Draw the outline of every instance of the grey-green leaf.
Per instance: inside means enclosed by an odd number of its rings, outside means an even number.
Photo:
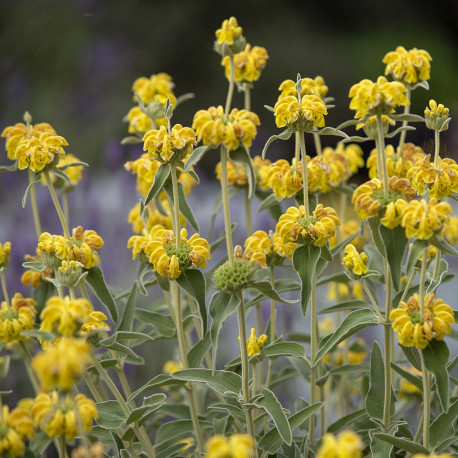
[[[157,171],[154,177],[154,181],[149,191],[145,200],[145,205],[148,205],[158,194],[161,190],[165,182],[170,174],[171,168],[169,164],[162,164]]]
[[[134,282],[129,296],[123,311],[117,330],[120,331],[131,331],[134,317],[137,297],[137,292],[138,290],[136,281]]]
[[[395,446],[402,450],[406,451],[413,454],[425,454],[429,455],[429,450],[420,444],[404,438],[399,437],[384,433],[373,433],[376,438]]]
[[[97,408],[98,416],[97,421],[98,425],[105,429],[115,429],[121,426],[124,422],[126,418],[126,415],[120,405],[117,401],[112,400],[103,402],[97,404]]]
[[[440,415],[431,423],[430,428],[430,444],[432,449],[437,448],[441,444],[443,440],[447,438],[451,426],[453,429],[453,424],[458,416],[458,400],[456,400],[449,408],[448,412],[444,412]]]
[[[288,140],[291,136],[293,132],[293,131],[289,128],[280,133],[281,134],[271,136],[266,143],[263,149],[262,154],[262,159],[265,159],[265,156],[268,148],[272,142],[279,139],[282,140]]]
[[[242,380],[241,376],[235,373],[226,371],[213,371],[209,369],[199,369],[186,369],[179,371],[173,373],[173,377],[179,380],[206,383],[211,388],[223,395],[227,392],[240,393],[242,388]]]
[[[242,146],[238,148],[229,152],[229,156],[232,161],[242,163],[244,164],[247,170],[248,181],[249,189],[249,193],[248,191],[249,198],[252,198],[256,184],[256,177],[251,159],[249,154],[245,147]]]
[[[405,230],[400,226],[398,226],[393,229],[389,229],[382,225],[381,225],[379,229],[382,241],[384,245],[387,259],[390,267],[391,275],[395,291],[399,291],[401,279],[401,264],[408,241],[405,235]],[[388,281],[386,278],[384,282]]]
[[[181,274],[176,280],[182,289],[193,297],[197,301],[202,322],[203,333],[205,334],[207,330],[207,325],[208,321],[207,317],[206,300],[206,282],[203,273],[197,269],[188,269]]]
[[[87,283],[90,285],[96,295],[102,303],[106,306],[109,313],[113,321],[117,324],[118,318],[118,314],[117,310],[116,305],[112,296],[106,285],[103,273],[100,267],[94,266],[89,270],[89,274],[86,278]]]

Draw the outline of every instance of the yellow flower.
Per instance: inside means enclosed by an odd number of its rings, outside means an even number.
[[[165,372],[169,374],[173,374],[174,372],[182,370],[184,368],[182,363],[180,362],[176,362],[172,360],[165,362],[163,369],[164,371]]]
[[[227,174],[228,184],[232,186],[236,185],[239,186],[245,186],[248,182],[248,178],[245,166],[243,164],[234,162],[229,160],[227,163]],[[221,162],[218,162],[215,170],[218,180],[221,180]]]
[[[448,128],[447,120],[450,120],[449,113],[449,109],[442,104],[438,105],[436,101],[431,99],[429,102],[429,108],[426,108],[424,112],[425,116],[425,121],[426,125],[429,129],[436,130],[447,130]]]
[[[364,339],[359,338],[350,345],[348,350],[345,346],[345,342],[341,342],[334,350],[326,355],[323,359],[323,361],[329,364],[340,366],[344,364],[345,359],[343,354],[346,354],[346,360],[348,364],[353,364],[355,365],[360,364],[366,359],[368,352],[367,352]]]
[[[246,247],[244,258],[251,260],[256,259],[257,263],[264,267],[268,264],[271,265],[277,265],[282,263],[285,257],[291,259],[293,251],[297,246],[297,244],[293,242],[283,243],[281,237],[276,233],[270,233],[270,237],[265,231],[258,230],[251,236],[246,239],[244,246]]]
[[[330,207],[324,208],[322,204],[318,204],[312,216],[306,218],[304,206],[300,205],[299,209],[295,207],[291,207],[280,218],[275,231],[281,236],[284,243],[294,241],[294,242],[311,244],[312,243],[317,246],[324,246],[329,239],[335,235],[336,227],[340,225],[340,221],[335,210]]]
[[[217,43],[220,44],[226,43],[229,45],[233,45],[236,38],[242,35],[242,27],[238,26],[237,20],[234,16],[229,19],[225,19],[222,24],[221,28],[216,31],[215,35],[217,39]]]
[[[47,278],[51,277],[53,272],[51,268],[46,268],[43,272],[39,272],[31,270],[26,270],[21,277],[21,282],[26,286],[30,285],[34,288],[38,287],[42,281],[46,281],[46,277]],[[36,261],[40,259],[39,256],[24,255],[24,259],[28,262]]]
[[[164,216],[157,208],[153,200],[148,207],[149,213],[146,230],[149,231],[154,225],[159,224],[163,226],[167,229],[171,229],[172,225],[170,216]],[[142,220],[140,216],[140,205],[138,202],[130,211],[128,215],[128,221],[132,226],[132,230],[134,233],[141,234],[145,228]],[[168,201],[163,201],[162,204],[164,208],[168,215],[170,215],[168,207]]]
[[[5,242],[4,244],[0,243],[0,268],[3,268],[8,266],[10,261],[11,243],[9,242]]]
[[[164,126],[161,126],[159,130],[150,130],[146,132],[143,138],[144,146],[144,151],[148,150],[149,159],[153,161],[158,160],[161,162],[168,162],[170,159],[179,160],[183,159],[192,152],[194,146],[197,145],[196,134],[191,128],[185,127],[177,123],[171,130],[170,135]]]
[[[266,254],[262,251],[253,251],[253,248],[247,247],[244,252],[240,245],[236,245],[234,249],[234,258],[239,261],[245,261],[251,264],[257,264],[266,269],[267,265]]]
[[[355,119],[363,118],[367,114],[375,115],[376,114],[385,114],[392,113],[397,106],[407,105],[411,104],[405,94],[407,89],[401,82],[388,82],[385,77],[380,76],[375,83],[367,78],[352,86],[348,95],[352,99],[350,103],[350,108],[356,111]]]
[[[267,60],[269,57],[265,48],[257,46],[251,48],[251,44],[247,44],[244,50],[234,55],[234,65],[235,69],[234,74],[234,82],[253,82],[258,80],[261,74],[261,71],[265,68]],[[221,63],[225,68],[225,75],[228,80],[230,79],[230,56],[224,56]]]
[[[257,132],[256,126],[260,124],[259,118],[255,113],[245,110],[232,109],[228,116],[225,116],[222,105],[217,107],[212,106],[207,110],[199,110],[194,116],[192,127],[197,131],[198,141],[202,141],[204,145],[224,145],[228,151],[238,148],[241,144],[250,147]]]
[[[457,244],[458,242],[458,217],[449,217],[445,222],[443,226],[442,235],[449,243],[453,244]]]
[[[348,144],[344,146],[341,142],[340,142],[334,151],[341,152],[346,156],[347,161],[347,165],[351,173],[354,174],[358,172],[358,169],[363,167],[364,165],[363,152],[360,146],[356,144]]]
[[[252,162],[256,177],[256,186],[264,191],[268,189],[267,177],[267,173],[270,165],[271,165],[271,161],[267,159],[264,160],[258,155],[252,159]]]
[[[355,282],[355,283],[352,289],[352,294],[355,299],[365,300],[365,293],[363,288],[360,282]]]
[[[104,445],[100,442],[96,442],[91,445],[89,449],[85,445],[81,445],[73,449],[71,453],[71,458],[103,458],[107,455],[104,454]]]
[[[281,159],[270,165],[267,170],[266,175],[266,180],[269,186],[273,191],[276,197],[281,198],[287,198],[294,195],[303,189],[302,168],[302,164],[301,162],[297,168],[295,162],[291,165],[287,160]]]
[[[50,346],[44,351],[35,356],[32,362],[32,365],[37,374],[43,388],[48,389],[53,388],[55,385],[65,391],[69,390],[79,379],[84,374],[86,367],[91,362],[91,354],[89,345],[84,339],[64,336],[57,342],[55,346]]]
[[[305,78],[301,79],[301,97],[308,95],[314,95],[322,98],[328,93],[328,88],[325,84],[323,77],[317,75],[314,79],[310,78]],[[279,99],[284,97],[291,96],[297,97],[298,93],[297,92],[296,83],[292,80],[286,80],[281,83],[279,89],[281,92]]]
[[[422,161],[418,161],[415,165],[408,170],[407,178],[411,180],[412,186],[420,196],[424,193],[425,187],[429,189],[429,195],[438,199],[453,195],[453,193],[458,192],[458,164],[452,159],[446,158],[444,159],[438,158],[437,167],[430,163],[431,155],[427,155]]]
[[[103,320],[107,319],[105,315],[100,312],[94,312],[92,305],[85,299],[76,299],[72,300],[67,296],[62,299],[57,296],[53,296],[47,300],[46,304],[40,315],[41,320],[41,325],[40,330],[52,332],[56,331],[61,335],[72,336],[84,325],[100,315],[91,316],[92,312],[103,315]]]
[[[255,456],[254,441],[248,434],[234,434],[228,439],[222,435],[217,434],[210,438],[206,443],[205,447],[207,451],[207,458],[251,458]]]
[[[436,299],[434,294],[426,294],[424,302],[424,316],[420,316],[420,300],[418,294],[411,296],[407,302],[400,302],[398,308],[394,309],[390,314],[390,319],[394,320],[392,324],[393,329],[397,333],[400,344],[406,347],[414,346],[419,349],[424,349],[432,339],[443,340],[444,334],[451,334],[451,324],[455,323],[453,311],[449,305],[445,304],[442,299]]]
[[[23,456],[25,449],[25,440],[35,437],[33,421],[28,411],[22,407],[21,408],[20,404],[10,412],[9,407],[5,405],[2,408],[2,414],[0,420],[0,452],[1,456]]]
[[[411,395],[421,395],[421,391],[413,384],[403,377],[401,380],[400,397],[405,398]],[[420,376],[421,378],[422,373],[418,370],[413,367],[409,367],[403,366],[402,368],[407,371],[414,375]]]
[[[40,123],[28,126],[22,123],[18,123],[13,126],[6,127],[1,134],[2,137],[6,137],[6,147],[8,160],[16,160],[16,150],[18,146],[23,140],[40,137],[41,133],[46,132],[56,135],[55,131],[51,125],[47,123]]]
[[[358,253],[354,245],[352,244],[347,244],[344,250],[346,254],[342,261],[342,265],[343,264],[356,275],[360,276],[366,274],[368,271],[368,266],[367,264],[368,258],[365,252]]]
[[[33,329],[34,325],[36,311],[35,307],[36,303],[33,299],[27,298],[23,298],[22,294],[16,293],[11,301],[11,307],[8,307],[7,302],[5,301],[1,303],[0,314],[0,342],[4,342],[8,343],[22,340],[26,337],[21,337],[21,332]]]
[[[128,132],[134,134],[143,134],[149,130],[153,128],[153,126],[151,118],[141,110],[141,108],[137,106],[131,108],[127,114],[125,119],[129,122]]]
[[[257,338],[255,328],[251,328],[251,332],[250,336],[247,340],[248,356],[251,357],[255,355],[260,353],[263,347],[268,339],[267,335],[263,334]],[[240,337],[239,340],[240,342]]]
[[[404,202],[403,205],[401,225],[406,229],[406,235],[408,238],[413,237],[423,240],[429,240],[437,231],[441,230],[444,223],[448,218],[448,214],[452,213],[452,209],[449,203],[445,202],[437,202],[437,198],[432,197],[429,202],[423,199],[420,201],[412,201],[408,203]]]
[[[349,296],[350,292],[349,286],[345,283],[341,283],[331,282],[329,284],[328,294],[327,292],[327,297],[332,300],[341,300],[346,298]]]
[[[312,126],[325,127],[324,115],[327,115],[327,110],[325,105],[321,98],[315,95],[309,95],[304,95],[301,99],[301,104],[296,96],[287,96],[279,98],[274,107],[274,113],[277,127],[281,128],[287,125],[297,130],[311,130]]]
[[[98,417],[96,406],[94,402],[82,394],[77,394],[73,400],[69,395],[60,398],[55,390],[51,394],[41,393],[35,398],[32,410],[32,415],[36,423],[42,431],[46,432],[47,436],[54,437],[65,436],[68,441],[73,440],[78,433],[78,418],[81,419],[82,426],[85,431],[91,431],[93,420]]]
[[[157,225],[150,230],[148,241],[143,249],[145,255],[149,258],[149,262],[153,264],[156,271],[162,276],[168,276],[174,279],[178,278],[184,270],[192,267],[197,268],[197,267],[204,268],[210,256],[209,246],[208,242],[196,233],[188,240],[187,237],[187,230],[183,228],[180,234],[180,246],[177,250],[175,236],[172,230],[166,230],[163,226]]]
[[[391,74],[396,79],[409,84],[414,84],[419,80],[426,80],[430,79],[430,62],[432,59],[429,53],[425,50],[414,48],[408,51],[402,46],[398,46],[395,51],[388,52],[383,59],[383,63],[387,64],[385,70],[385,75]]]
[[[63,147],[68,145],[67,141],[62,137],[48,131],[44,131],[40,136],[22,140],[15,151],[15,159],[18,159],[18,168],[21,170],[28,168],[34,172],[41,172],[48,164],[57,163],[59,159],[65,155]]]
[[[146,197],[154,181],[155,176],[161,164],[159,161],[151,161],[149,158],[147,153],[143,153],[136,161],[129,161],[124,164],[124,168],[128,171],[130,171],[137,176],[137,191],[141,196]]]
[[[336,437],[332,434],[329,433],[324,436],[317,454],[317,458],[358,458],[362,457],[362,452],[364,445],[360,437],[355,433],[351,431],[346,431],[341,433]]]
[[[357,232],[361,231],[361,223],[354,219],[350,219],[341,225],[340,231],[341,239],[344,240]],[[351,243],[357,248],[361,250],[364,244],[363,239],[360,234],[353,239]],[[334,248],[338,243],[337,237],[336,235],[330,239],[330,248]]]
[[[139,96],[145,104],[149,104],[154,101],[156,96],[162,96],[166,98],[169,97],[173,105],[175,106],[176,102],[173,92],[174,84],[171,76],[165,73],[161,73],[157,74],[153,74],[150,78],[142,77],[136,79],[132,87],[133,92]],[[137,101],[137,96],[134,94],[134,101]],[[163,104],[165,107],[165,100]]]
[[[439,454],[431,454],[427,455],[423,454],[415,454],[411,457],[414,458],[454,458],[453,456],[447,453],[443,453]]]
[[[400,155],[397,155],[392,145],[387,145],[385,150],[386,154],[387,170],[389,177],[394,176],[401,178],[409,178],[408,173],[411,168],[420,163],[425,158],[425,154],[421,148],[416,146],[411,143],[405,143],[403,147]],[[371,152],[367,161],[367,167],[369,170],[369,177],[374,178],[378,177],[377,162],[377,150],[373,149]]]
[[[96,251],[102,247],[104,243],[103,239],[93,230],[83,230],[82,226],[73,229],[71,238],[69,242],[68,260],[74,260],[81,263],[85,269],[90,269],[95,265],[99,263],[99,258]]]

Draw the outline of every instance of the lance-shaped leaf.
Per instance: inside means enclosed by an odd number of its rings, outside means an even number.
[[[311,246],[300,246],[296,248],[293,254],[293,266],[299,277],[301,282],[301,304],[303,315],[306,317],[312,291],[312,281],[316,265],[321,254],[321,248],[313,245]]]
[[[127,400],[128,404],[137,397],[147,392],[158,388],[162,386],[183,385],[187,382],[177,379],[170,375],[160,374],[149,381],[144,385],[138,389],[134,392],[132,394]]]
[[[350,142],[354,143],[358,143],[374,140],[368,137],[356,136],[351,136],[347,138],[346,137],[343,141],[342,139],[342,143],[350,143]]]
[[[47,268],[47,266],[40,261],[33,261],[31,262],[24,262],[22,265],[24,268],[39,272],[44,272]]]
[[[409,382],[412,384],[421,392],[423,391],[422,378],[416,375],[415,375],[392,362],[391,367],[404,378]]]
[[[447,369],[447,365],[450,357],[450,352],[446,343],[437,339],[433,339],[426,348],[422,350],[423,355],[426,368],[434,374],[440,401],[443,411],[447,412],[449,407],[450,389],[449,373]]]
[[[270,282],[266,281],[259,281],[257,282],[249,282],[248,286],[257,290],[266,296],[278,302],[289,303],[296,303],[298,300],[288,300],[281,298],[276,290],[272,286]]]
[[[314,130],[313,133],[316,133],[320,135],[326,135],[339,136],[348,139],[350,138],[346,133],[336,128],[330,127],[325,127],[321,129]]]
[[[244,164],[246,168],[247,172],[249,189],[249,198],[252,198],[256,184],[256,177],[251,159],[249,154],[245,147],[241,147],[238,148],[229,152],[229,157],[232,161]]]
[[[11,171],[16,171],[17,169],[17,165],[18,161],[15,161],[14,163],[8,166],[4,165],[0,166],[0,173]]]
[[[202,322],[203,334],[205,334],[207,330],[207,321],[208,323],[206,304],[206,282],[203,273],[197,269],[187,269],[177,278],[177,282],[183,290],[192,296],[197,301]]]
[[[100,267],[94,266],[89,270],[89,274],[87,275],[86,280],[98,298],[107,308],[110,315],[115,324],[118,320],[118,314],[117,310],[116,305],[112,296],[106,285],[103,273]]]
[[[137,292],[138,290],[136,281],[134,283],[122,314],[117,330],[120,331],[132,331],[132,325],[134,317],[137,297]]]
[[[447,242],[444,238],[440,236],[434,235],[433,237],[429,239],[429,243],[442,251],[446,253],[454,256],[458,256],[458,251],[454,246]]]
[[[154,181],[149,191],[145,200],[145,205],[148,205],[158,194],[161,190],[165,182],[170,174],[171,168],[169,164],[162,164],[157,171],[154,177]]]
[[[74,162],[66,164],[62,166],[57,167],[58,170],[65,170],[70,167],[74,167],[78,166],[89,167],[89,163],[88,165],[87,163],[78,161],[79,162]]]
[[[211,341],[209,332],[203,338],[203,339],[196,343],[193,347],[188,353],[188,363],[191,368],[196,368],[200,367],[205,356],[209,352],[211,345]]]
[[[242,380],[241,376],[233,372],[223,371],[213,371],[210,369],[202,369],[195,368],[191,369],[186,369],[174,372],[173,377],[179,380],[205,383],[211,388],[223,395],[227,392],[239,394],[242,389]]]
[[[159,446],[173,438],[174,441],[177,441],[192,434],[194,429],[192,420],[178,420],[161,424],[157,431],[157,433],[154,444],[155,446]],[[201,429],[209,429],[213,427],[212,422],[206,421],[199,421],[199,425]]]
[[[429,450],[422,445],[413,441],[388,434],[384,433],[374,433],[374,437],[395,446],[400,449],[408,452],[414,454],[424,454],[429,455]]]
[[[97,403],[97,411],[98,415],[97,420],[98,425],[105,429],[115,429],[121,426],[124,422],[126,418],[126,415],[120,405],[117,401],[112,400],[108,401]]]
[[[416,130],[416,128],[412,126],[402,126],[387,134],[386,137],[387,138],[392,138],[403,131],[409,131]]]
[[[212,298],[209,307],[209,312],[212,319],[210,330],[210,335],[213,349],[212,362],[213,371],[216,366],[216,360],[219,337],[222,327],[227,318],[233,313],[234,313],[240,301],[236,296],[225,292],[216,292]]]
[[[31,189],[35,184],[41,180],[41,173],[36,173],[32,175],[32,178],[29,184],[26,189],[26,190],[22,199],[22,205],[23,209],[25,207],[28,195]]]
[[[265,156],[268,148],[273,141],[278,140],[288,140],[291,136],[293,132],[293,131],[289,128],[280,133],[281,134],[271,136],[266,143],[263,149],[262,154],[262,159],[265,159]]]
[[[366,415],[366,409],[360,409],[345,416],[333,423],[327,428],[327,432],[333,434],[337,433],[348,425]]]
[[[334,313],[338,311],[350,310],[359,309],[366,309],[371,310],[372,308],[370,304],[362,300],[349,300],[351,301],[347,301],[319,310],[318,314]]]
[[[430,428],[430,444],[432,449],[437,448],[445,439],[449,437],[450,429],[453,433],[453,425],[455,421],[458,416],[458,400],[456,400],[449,408],[448,412],[444,412],[440,415],[431,423]]]
[[[410,248],[408,255],[406,269],[406,274],[409,275],[414,267],[421,253],[429,246],[429,242],[424,240],[417,239]]]
[[[296,342],[276,342],[266,346],[262,349],[262,353],[264,357],[273,358],[281,356],[285,356],[301,358],[305,357],[305,351],[304,346]]]
[[[272,391],[264,387],[259,396],[254,402],[256,406],[265,410],[271,417],[281,437],[286,444],[290,445],[292,442],[292,434],[290,425],[283,409],[280,403]]]
[[[368,326],[374,326],[379,323],[376,315],[371,310],[364,309],[360,310],[356,310],[347,315],[335,332],[331,334],[321,341],[317,354],[313,362],[313,366],[316,366],[326,354],[342,341],[364,328]]]
[[[134,409],[130,413],[125,422],[126,425],[136,422],[140,424],[144,422],[145,420],[162,406],[165,404],[166,395],[162,393],[158,393],[160,394],[155,394],[145,399],[142,406]]]
[[[382,224],[379,229],[384,246],[388,263],[390,267],[391,275],[395,291],[399,291],[401,279],[401,266],[408,240],[405,235],[405,230],[400,225],[390,230],[384,226]],[[384,282],[388,281],[386,278]]]
[[[185,171],[188,172],[190,168],[196,164],[203,157],[205,153],[212,149],[214,149],[217,147],[214,145],[205,145],[194,149],[190,156],[189,157],[185,165]]]
[[[371,216],[366,219],[367,223],[368,223],[371,230],[373,240],[376,247],[379,253],[384,257],[386,257],[386,252],[385,245],[383,242],[380,231],[380,227],[381,225],[379,216]]]
[[[399,345],[404,353],[406,357],[409,362],[413,367],[421,372],[421,357],[419,351],[419,350],[414,347],[405,347],[401,345]]]
[[[193,211],[188,202],[185,194],[184,189],[181,183],[178,183],[178,191],[179,205],[180,211],[196,232],[199,232],[199,225]],[[172,184],[168,182],[168,184],[164,186],[164,190],[174,204],[174,198]]]
[[[417,115],[409,113],[402,113],[400,114],[389,114],[388,116],[392,119],[396,121],[419,122],[424,122],[424,117],[422,116]]]

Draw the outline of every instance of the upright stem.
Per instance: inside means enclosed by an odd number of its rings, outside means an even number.
[[[185,369],[189,368],[185,338],[182,317],[180,288],[177,282],[173,280],[172,285],[172,291],[173,297],[176,307],[176,320],[177,334],[181,358],[182,364]],[[201,431],[197,414],[197,406],[195,400],[192,383],[190,383],[187,389],[188,398],[192,422],[195,434],[196,435],[197,447],[200,453],[203,453],[204,449],[204,443],[202,433]]]
[[[38,209],[36,201],[35,185],[33,185],[30,189],[30,200],[32,207],[33,217],[37,238],[38,239],[41,234],[41,226],[40,222]],[[33,176],[33,172],[29,169],[28,168],[28,173],[29,183],[32,183]]]
[[[271,298],[270,305],[270,313],[271,317],[270,328],[270,343],[274,342],[276,338],[276,315],[275,300]],[[274,362],[274,358],[269,358],[266,382],[267,389],[270,385],[273,367]],[[276,286],[275,285],[275,270],[274,266],[270,266],[270,278],[272,287]]]
[[[369,298],[377,314],[377,315],[382,323],[383,323],[384,320],[382,316],[374,298],[368,287],[366,282],[364,278],[361,278],[360,282]]]
[[[228,116],[230,111],[231,104],[234,90],[234,74],[235,70],[234,59],[233,55],[229,55],[230,63],[230,72],[229,87],[227,95],[226,103],[225,108],[225,115]]]
[[[305,213],[306,219],[310,213],[309,209],[308,190],[308,175],[306,157],[306,150],[305,143],[304,134],[302,131],[299,135],[301,153],[302,157],[302,165],[303,173],[302,171],[303,181],[303,185],[304,203]]]
[[[385,380],[384,406],[383,415],[383,421],[386,432],[389,429],[391,421],[391,416],[390,412],[391,406],[391,364],[392,350],[391,345],[392,341],[391,336],[392,331],[389,318],[392,304],[392,284],[390,267],[386,258],[384,258],[384,271],[386,290],[385,310],[384,331],[384,354],[385,358],[384,362]]]
[[[248,237],[252,235],[253,233],[252,215],[251,212],[251,203],[249,195],[249,191],[248,187],[246,188],[245,189],[245,217],[246,221],[247,235]]]
[[[59,202],[52,182],[49,175],[48,171],[43,172],[45,179],[51,195],[51,197],[57,212],[63,229],[64,234],[66,238],[70,239],[70,235],[66,221],[61,207]]]
[[[180,231],[181,233],[180,224],[180,217],[179,200],[178,187],[177,176],[176,165],[171,163],[171,175],[173,192],[174,202],[174,207],[173,209],[175,217],[174,220],[174,229],[176,240],[176,248],[179,249],[180,247]]]
[[[244,106],[245,110],[250,111],[251,111],[251,99],[250,88],[247,83],[245,83],[244,88]]]
[[[295,162],[296,172],[298,168],[300,161],[300,140],[301,132],[299,131],[298,130],[295,134]]]
[[[388,193],[388,175],[386,158],[385,143],[383,133],[383,126],[382,119],[380,114],[376,115],[377,128],[378,140],[377,145],[381,163],[382,169],[379,173],[382,172],[382,179],[384,190],[385,195],[389,194]]]
[[[232,267],[234,265],[232,236],[231,227],[230,211],[229,204],[228,184],[227,171],[227,152],[226,148],[222,144],[221,149],[221,179],[222,195],[225,227],[228,258]]]
[[[424,313],[425,291],[425,279],[426,275],[427,263],[428,247],[424,249],[421,264],[419,289],[420,307],[420,317],[423,324],[424,318]]]
[[[239,296],[240,302],[238,309],[238,319],[240,338],[241,359],[242,367],[242,393],[245,403],[250,403],[249,380],[249,363],[248,358],[247,339],[243,295],[241,292]],[[253,439],[255,441],[255,437],[254,426],[250,407],[245,407],[245,413],[248,433]]]
[[[8,293],[6,283],[5,277],[4,270],[0,270],[0,275],[2,290],[5,301],[8,307],[10,307],[10,302]]]
[[[322,155],[322,148],[320,135],[316,133],[313,133],[314,145],[315,145],[316,155]],[[314,129],[315,130],[316,130],[315,126]]]
[[[407,130],[403,130],[400,136],[400,140],[397,154],[400,155],[405,142],[406,134]],[[404,114],[409,114],[410,110],[410,103],[405,105],[404,108]],[[410,102],[411,97],[411,91],[407,88],[406,95],[406,96],[409,101]],[[408,121],[403,121],[402,126],[403,127],[407,127],[408,123]]]
[[[423,387],[423,446],[429,449],[429,434],[430,412],[430,405],[431,399],[430,386],[430,382],[429,373],[425,365],[423,354],[424,353],[420,352],[421,360],[422,377]]]
[[[441,259],[441,250],[439,249],[437,249],[435,262],[435,266],[433,279],[434,281],[438,280],[440,267]]]
[[[67,223],[68,225],[69,223],[69,212],[68,199],[68,195],[65,191],[62,195],[62,204],[64,216]]]
[[[75,290],[74,287],[70,286],[69,289],[70,298],[71,300],[75,300],[76,298],[75,294]]]
[[[317,325],[317,314],[316,291],[317,286],[316,283],[316,272],[314,272],[312,280],[311,307],[310,313],[311,321],[311,361],[313,362],[315,358],[317,351],[318,346]],[[316,386],[317,366],[311,368],[310,391],[310,403],[311,405],[317,402],[316,395]],[[314,437],[315,421],[315,417],[314,415],[310,418],[309,437],[309,442],[313,442]]]
[[[61,435],[59,439],[59,457],[62,458],[67,458],[67,450],[66,452],[67,447],[65,435]]]
[[[440,145],[440,137],[439,130],[435,130],[435,150],[434,163],[434,167],[437,167],[439,157]]]

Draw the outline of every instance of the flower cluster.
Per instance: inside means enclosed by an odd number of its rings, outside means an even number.
[[[207,455],[206,453],[207,458],[251,458],[255,456],[254,441],[248,434],[234,434],[229,438],[219,434],[212,437],[207,441],[206,445]]]
[[[431,293],[425,296],[424,301],[424,313],[421,317],[420,308],[420,299],[417,293],[411,296],[407,302],[400,302],[398,307],[390,312],[390,319],[394,320],[392,324],[393,329],[397,333],[399,341],[402,346],[409,347],[414,346],[419,349],[424,349],[432,339],[443,340],[445,334],[451,334],[451,324],[455,323],[453,312],[450,306],[444,303],[443,299],[436,299],[435,295]]]
[[[362,457],[362,452],[364,445],[360,437],[355,433],[351,431],[341,432],[336,438],[333,434],[326,434],[323,438],[321,445],[317,453],[317,458],[358,458]]]
[[[251,328],[251,332],[250,336],[247,340],[247,342],[248,356],[251,357],[255,355],[260,353],[262,348],[263,348],[268,339],[267,335],[263,334],[258,337],[256,337],[256,332],[255,328]]]
[[[352,244],[347,244],[344,250],[346,254],[342,261],[346,268],[353,272],[356,276],[362,276],[368,272],[368,264],[367,266],[368,258],[365,252],[358,253],[354,245]]]
[[[216,38],[215,45],[215,51],[224,56],[228,54],[227,49],[226,51],[225,46],[227,46],[231,53],[237,53],[241,52],[244,48],[246,43],[245,39],[242,34],[242,27],[239,26],[236,17],[230,17],[229,19],[225,19],[222,24],[220,29],[216,30],[215,34]]]
[[[429,108],[426,108],[424,112],[426,126],[430,129],[438,131],[446,130],[448,127],[448,123],[450,120],[449,113],[449,109],[442,104],[438,105],[435,100],[429,100]]]
[[[287,126],[295,130],[301,130],[306,131],[311,130],[313,126],[322,127],[326,126],[324,117],[327,113],[326,106],[320,97],[310,94],[302,97],[300,101],[296,96],[285,96],[279,98],[274,107],[274,112],[276,124],[279,128]]]
[[[234,65],[235,69],[234,74],[234,82],[244,82],[251,83],[258,80],[262,71],[265,67],[269,57],[265,48],[257,46],[252,48],[250,44],[247,44],[244,50],[234,55]],[[221,63],[225,68],[225,75],[228,80],[230,79],[230,56],[224,56]]]
[[[21,336],[21,332],[33,329],[35,320],[36,310],[36,301],[30,298],[24,298],[21,293],[16,293],[11,301],[11,306],[8,306],[7,302],[5,301],[1,303],[0,314],[0,342],[10,343],[22,340],[26,337]]]
[[[405,94],[407,90],[403,83],[397,82],[389,82],[385,77],[380,76],[375,83],[367,78],[352,86],[349,93],[351,99],[350,108],[356,111],[355,119],[363,118],[366,114],[375,115],[379,115],[392,113],[397,106],[409,105],[409,101]]]
[[[22,406],[20,401],[17,407],[10,411],[9,407],[5,405],[1,407],[0,426],[0,452],[1,456],[23,456],[26,449],[25,444],[27,440],[32,439],[35,435],[33,420],[27,409]]]
[[[426,80],[430,79],[430,62],[432,59],[429,53],[422,49],[414,48],[408,51],[402,46],[398,46],[395,51],[388,52],[383,59],[383,63],[386,63],[385,75],[391,74],[395,79],[409,84],[414,84],[421,80]]]
[[[312,216],[306,216],[304,206],[297,207],[291,207],[280,218],[275,231],[281,236],[284,243],[293,242],[308,244],[313,244],[317,246],[324,246],[328,240],[335,235],[336,227],[340,225],[340,221],[335,210],[330,207],[325,207],[321,204],[318,204]]]
[[[284,243],[281,236],[276,232],[269,235],[265,231],[258,230],[253,233],[253,235],[248,237],[245,242],[245,255],[249,257],[250,260],[253,259],[253,255],[263,254],[264,258],[263,260],[260,256],[258,262],[261,266],[272,265],[278,265],[282,263],[285,257],[291,259],[294,251],[297,246],[297,243],[293,242]]]
[[[8,266],[10,261],[11,243],[9,242],[5,242],[4,244],[0,243],[0,268],[4,268]]]
[[[257,127],[260,123],[258,116],[254,113],[246,110],[239,110],[235,108],[226,116],[222,106],[215,107],[213,106],[206,110],[200,110],[195,114],[192,126],[197,133],[198,141],[202,141],[204,145],[223,145],[228,151],[237,149],[241,144],[247,147],[251,146],[253,140],[257,134]]]

